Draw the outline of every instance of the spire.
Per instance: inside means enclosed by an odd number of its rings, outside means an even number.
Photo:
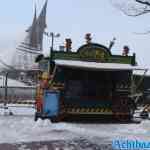
[[[41,50],[42,52],[43,48],[43,37],[44,31],[46,27],[46,13],[48,0],[46,0],[44,5],[41,11],[41,12],[37,18],[36,8],[36,4],[35,3],[35,8],[34,17],[32,23],[32,24],[26,31],[28,32],[26,43],[31,47],[33,47],[37,49],[37,50]]]
[[[39,22],[41,26],[42,25],[43,28],[46,28],[47,24],[46,26],[46,18],[47,6],[48,0],[46,0],[41,12],[37,20],[38,24]]]
[[[37,19],[36,10],[36,3],[35,6],[34,17],[32,23],[32,24],[26,31],[26,32],[30,32],[31,29],[32,31],[33,25],[35,25]]]
[[[38,48],[38,42],[37,44],[38,40],[37,29],[36,25],[37,27],[36,23],[37,19],[36,12],[36,3],[35,5],[35,9],[34,16],[33,20],[32,25],[30,28],[29,35],[30,35],[29,40],[29,46],[33,47]]]
[[[24,40],[18,45],[16,49],[17,49],[15,57],[16,57],[15,60],[19,59],[20,60],[15,62],[14,66],[19,67],[22,69],[32,68],[34,64],[35,57],[39,54],[41,54],[43,49],[43,37],[44,31],[46,27],[46,12],[48,0],[46,0],[44,5],[39,16],[37,17],[36,5],[35,4],[35,8],[33,20],[31,26],[26,30],[27,34]]]
[[[35,9],[33,22],[32,24],[35,24],[36,22],[37,17],[36,12],[36,3],[35,5]]]
[[[43,35],[44,31],[47,26],[46,22],[46,18],[47,6],[48,0],[46,0],[41,12],[38,18],[37,19],[37,24],[38,38],[38,42],[40,46],[41,51],[43,48]]]

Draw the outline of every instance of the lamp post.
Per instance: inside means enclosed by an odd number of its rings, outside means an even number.
[[[52,66],[52,55],[54,47],[54,38],[56,38],[60,37],[60,34],[59,33],[55,34],[54,32],[49,32],[51,33],[47,35],[50,37],[51,37],[51,45],[50,49],[49,56],[50,57],[48,63],[48,71],[50,75],[52,70],[52,68],[51,70]]]
[[[115,37],[110,41],[109,48],[108,48],[111,52],[111,50],[115,43],[116,39]]]

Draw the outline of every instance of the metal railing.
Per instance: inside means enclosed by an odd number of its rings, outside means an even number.
[[[35,96],[36,88],[34,87],[9,87],[8,85],[7,90],[7,100],[5,96],[6,96],[5,93],[5,87],[0,87],[0,103],[13,104],[34,104],[35,102]]]

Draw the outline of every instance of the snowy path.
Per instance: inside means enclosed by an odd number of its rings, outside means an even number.
[[[68,140],[69,141],[61,140],[53,141],[37,142],[23,143],[7,144],[0,144],[0,150],[113,150],[111,144],[104,144],[98,145],[87,140],[82,138],[78,138],[80,139]]]
[[[150,140],[150,121],[148,120],[142,121],[142,123],[138,124],[83,124],[67,123],[63,122],[59,123],[52,123],[48,120],[41,121],[40,119],[36,122],[34,122],[34,116],[33,118],[34,110],[32,109],[27,108],[28,110],[22,110],[18,113],[18,110],[17,110],[13,108],[14,116],[3,116],[1,110],[0,121],[0,145],[3,143],[21,143],[26,142],[24,143],[38,142],[34,144],[40,143],[38,141],[44,142],[53,141],[77,141],[82,139],[90,141],[90,142],[98,145],[104,143],[111,143],[112,140],[121,138],[124,139],[133,139],[146,140]],[[23,113],[26,112],[26,114]],[[20,112],[21,115],[19,115]]]
[[[102,138],[108,140],[123,138],[135,139],[148,140],[150,139],[150,121],[144,121],[140,124],[84,124],[62,123],[52,123],[48,120],[41,121],[40,119],[36,122],[34,122],[33,116],[25,116],[27,117],[19,116],[0,116],[0,143],[9,143],[24,142],[39,141],[60,140],[66,140],[81,137],[87,138],[91,140],[97,140]]]

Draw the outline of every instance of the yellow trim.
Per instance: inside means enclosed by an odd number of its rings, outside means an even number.
[[[112,110],[108,108],[66,108],[66,112],[70,114],[109,114],[109,115],[113,114]]]

